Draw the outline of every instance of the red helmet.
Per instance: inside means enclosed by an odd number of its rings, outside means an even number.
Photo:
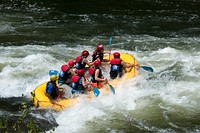
[[[95,66],[97,66],[101,65],[101,61],[97,60],[95,60],[93,64]]]
[[[82,56],[86,56],[86,58],[89,54],[90,53],[86,50],[82,51]]]
[[[95,48],[100,51],[104,49],[104,46],[101,44],[100,44]]]
[[[79,69],[77,72],[78,75],[81,76],[85,73],[85,70],[83,69]]]
[[[69,60],[71,61],[68,61],[68,65],[71,67],[74,67],[74,63],[75,64],[73,60]]]
[[[61,70],[65,72],[69,69],[67,65],[65,64],[64,63],[61,67]]]
[[[120,58],[120,53],[118,52],[116,52],[112,55],[114,55],[114,58]]]

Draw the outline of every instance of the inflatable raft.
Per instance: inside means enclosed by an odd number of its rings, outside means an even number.
[[[36,87],[31,93],[31,99],[33,103],[36,107],[45,108],[50,108],[56,111],[60,111],[64,109],[68,108],[77,104],[78,102],[78,97],[66,99],[60,99],[55,103],[51,103],[49,99],[45,94],[46,90],[46,86],[47,82],[44,83]],[[125,71],[127,71],[123,77],[113,80],[109,81],[109,84],[113,86],[116,90],[118,85],[121,82],[127,82],[129,79],[134,77],[138,75],[137,68],[135,67],[131,68],[129,68]],[[120,53],[120,58],[127,63],[134,64],[134,66],[139,66],[138,62],[137,61],[131,54],[125,53]],[[111,92],[109,88],[109,85],[105,85],[104,87],[99,89],[100,93],[101,94],[97,97],[102,96],[108,94],[112,93]],[[90,94],[84,95],[86,94],[81,95],[81,98],[83,98],[87,100],[91,100],[95,97],[92,91]],[[105,59],[113,59],[113,57],[111,54],[110,56],[106,56]]]

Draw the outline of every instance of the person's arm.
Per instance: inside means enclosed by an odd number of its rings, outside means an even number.
[[[58,92],[57,91],[58,97],[57,96],[56,100],[60,98],[62,98],[62,97],[65,93],[65,89],[63,87],[59,86],[57,86]]]
[[[92,88],[91,83],[86,81],[86,78],[82,78],[82,84],[84,88],[84,93],[87,94],[89,94],[87,93],[93,90],[93,86]]]
[[[53,101],[53,99],[50,94],[51,93],[46,92],[46,96],[51,100],[49,101]]]
[[[64,91],[64,88],[60,86],[57,86],[58,90],[58,95],[59,93]]]
[[[120,63],[122,64],[124,68],[130,68],[134,66],[134,64],[130,64],[126,63],[123,61]]]
[[[105,77],[101,78],[98,77],[100,71],[99,70],[98,68],[95,72],[95,80],[97,81],[101,81],[102,82],[106,80],[106,78]]]
[[[51,97],[50,93],[46,92],[46,96],[49,98],[51,103],[54,104],[55,102],[55,100]]]
[[[74,70],[73,69],[72,67],[68,72],[70,74],[71,72],[71,75],[75,75],[76,74]]]
[[[55,89],[56,87],[56,92],[58,96],[56,99],[56,100],[61,97],[64,93],[64,88],[58,85],[54,84],[53,85]]]
[[[111,54],[111,51],[105,51],[102,53],[107,54]]]
[[[85,79],[86,78],[82,77],[82,84],[84,88],[87,88],[88,84]]]
[[[93,64],[93,62],[90,62],[86,59],[84,59],[84,61],[90,68]]]

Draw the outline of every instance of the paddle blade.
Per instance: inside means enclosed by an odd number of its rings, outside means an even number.
[[[152,72],[153,72],[153,68],[146,66],[141,66],[139,67],[147,71]]]
[[[108,43],[109,46],[108,51],[111,51],[112,49],[111,44],[112,46],[112,37],[110,37]],[[109,62],[110,60],[110,52],[109,54]]]
[[[109,40],[108,44],[111,45],[112,43],[112,37],[110,37]]]
[[[93,91],[95,96],[97,97],[100,93],[100,91],[96,88],[94,88]]]
[[[50,70],[49,72],[49,76],[56,75],[58,75],[60,73],[56,70]]]
[[[115,90],[113,86],[108,83],[108,85],[112,93],[115,94]]]

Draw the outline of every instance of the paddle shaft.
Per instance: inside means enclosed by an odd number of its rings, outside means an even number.
[[[110,37],[109,40],[108,44],[110,47],[109,46],[109,51],[111,51],[112,47],[111,48],[112,42],[112,37]],[[110,52],[109,54],[109,62],[110,60]]]
[[[144,66],[134,65],[133,67],[141,68],[147,71],[152,72],[153,72],[153,68],[148,66]],[[125,62],[125,63],[130,64],[132,63]]]

